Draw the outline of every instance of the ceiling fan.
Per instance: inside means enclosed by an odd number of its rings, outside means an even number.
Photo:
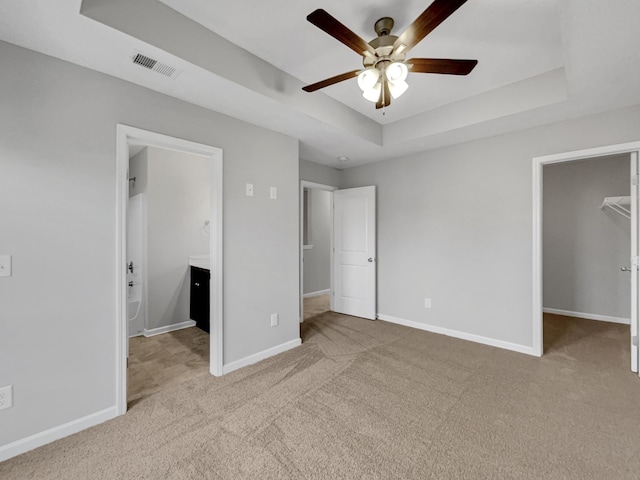
[[[307,16],[308,21],[344,44],[363,57],[364,70],[360,69],[341,74],[304,87],[303,91],[310,92],[356,77],[365,99],[376,103],[377,109],[390,105],[392,97],[397,98],[407,90],[408,86],[405,80],[409,72],[461,75],[468,75],[477,64],[477,60],[463,60],[428,58],[413,58],[405,61],[406,53],[464,4],[468,0],[435,0],[400,36],[390,35],[395,21],[389,17],[384,17],[375,22],[374,28],[378,37],[368,43],[324,10],[319,8]]]

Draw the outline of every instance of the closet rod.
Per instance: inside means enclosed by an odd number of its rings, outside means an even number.
[[[631,200],[631,196],[620,196],[616,197],[605,197],[602,204],[600,208],[603,209],[607,207],[611,208],[612,210],[628,219],[632,218],[631,217],[631,211],[626,207],[630,206]]]

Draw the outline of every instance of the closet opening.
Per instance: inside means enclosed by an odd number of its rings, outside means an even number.
[[[638,332],[638,159],[640,143],[636,143],[534,158],[534,266],[534,300],[533,337],[534,351],[538,354],[567,351],[576,346],[589,349],[593,357],[617,361],[623,356],[633,372],[638,372],[637,336]]]

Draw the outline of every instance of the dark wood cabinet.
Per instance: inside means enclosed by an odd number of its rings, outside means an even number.
[[[191,269],[190,308],[190,318],[195,321],[197,327],[209,333],[210,313],[210,271],[208,270],[192,266]]]

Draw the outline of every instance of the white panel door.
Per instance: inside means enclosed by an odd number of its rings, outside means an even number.
[[[375,185],[334,191],[334,227],[333,310],[340,313],[371,319],[376,319],[376,212]]]
[[[639,282],[639,264],[638,260],[639,250],[639,241],[638,228],[639,224],[638,193],[639,188],[638,183],[639,165],[638,152],[632,152],[631,155],[631,252],[631,266],[630,270],[631,276],[631,368],[632,372],[638,372],[639,355],[638,348],[639,312],[638,304],[639,300],[638,290]]]

